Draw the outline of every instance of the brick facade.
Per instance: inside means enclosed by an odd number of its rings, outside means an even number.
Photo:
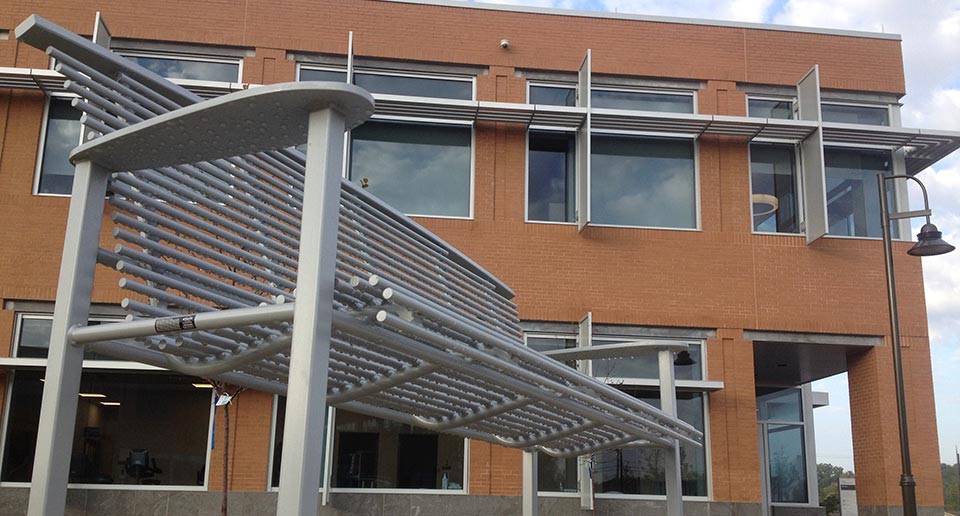
[[[506,123],[477,123],[475,144],[474,213],[473,220],[419,219],[425,225],[513,287],[523,320],[571,322],[592,311],[596,323],[716,329],[718,337],[707,340],[708,379],[725,381],[725,389],[709,395],[713,500],[760,503],[753,343],[743,338],[743,329],[884,336],[889,335],[881,245],[875,240],[824,238],[809,246],[799,237],[752,234],[747,146],[742,139],[707,136],[697,143],[701,231],[589,227],[580,235],[574,226],[524,223],[525,127]],[[0,29],[10,29],[10,40],[0,40],[0,66],[46,68],[46,55],[14,40],[12,28],[34,12],[83,35],[90,32],[95,10],[101,10],[115,37],[241,47],[249,51],[243,62],[244,82],[269,83],[295,80],[295,64],[285,52],[346,54],[348,30],[355,31],[355,54],[367,58],[479,66],[488,71],[477,79],[477,100],[525,103],[526,85],[518,70],[576,71],[587,47],[593,49],[593,74],[698,80],[705,86],[697,92],[698,113],[744,116],[746,101],[738,83],[793,86],[813,64],[820,64],[822,88],[902,95],[905,81],[899,40],[756,29],[525,13],[366,0],[295,0],[281,4],[259,0],[170,4],[135,0],[78,4],[54,0],[36,0],[28,4],[11,2],[0,5]],[[0,89],[0,230],[0,299],[53,301],[68,200],[64,198],[31,196],[44,103],[40,92]],[[887,343],[850,360],[850,395],[860,506],[887,506],[899,503],[899,456],[890,349]],[[905,256],[906,243],[896,249],[913,457],[921,506],[943,506],[920,260]],[[272,397],[247,391],[234,404],[231,490],[262,491],[266,488]],[[476,442],[470,444],[469,491],[474,494],[517,495],[521,481],[519,452]],[[96,279],[95,301],[117,304],[124,296],[116,286],[117,276],[101,268]],[[0,355],[5,355],[13,333],[13,314],[0,310]],[[220,489],[221,442],[211,455],[210,489]],[[500,49],[500,38],[510,39],[510,49]]]

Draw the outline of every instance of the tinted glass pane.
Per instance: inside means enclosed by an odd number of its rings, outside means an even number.
[[[464,439],[448,434],[441,434],[403,424],[349,412],[344,410],[337,410],[334,447],[333,487],[360,488],[458,489],[463,489]]]
[[[81,112],[71,106],[71,99],[51,98],[49,106],[40,173],[39,193],[70,194],[72,189],[74,171],[74,167],[69,161],[69,154],[80,142],[81,126],[80,122]]]
[[[614,493],[660,495],[665,495],[664,464],[666,460],[666,451],[658,448],[626,448],[593,454],[593,476],[595,493]],[[681,449],[681,467],[682,493],[686,496],[707,496],[707,486],[705,449],[682,444]],[[704,410],[703,395],[699,393],[678,393],[678,414],[680,418],[703,432],[704,426]],[[641,400],[659,408],[659,397],[656,392],[645,391],[630,387],[620,387],[626,392]]]
[[[406,214],[468,217],[470,213],[470,191],[471,129],[467,127],[368,122],[352,131],[352,145],[350,179],[361,184],[366,183],[370,192]]]
[[[594,89],[591,94],[591,104],[593,108],[603,108],[681,113],[693,113],[693,97],[689,95],[681,95],[641,92],[598,90]]]
[[[576,96],[575,89],[571,87],[557,87],[535,86],[530,86],[529,91],[529,103],[533,104],[567,106],[576,106]]]
[[[20,323],[17,345],[16,356],[22,358],[47,358],[52,327],[52,318],[22,316]],[[114,358],[98,354],[85,348],[84,353],[84,360],[115,360]],[[111,322],[111,321],[90,320],[87,325],[92,326]]]
[[[793,119],[793,105],[792,101],[786,100],[774,100],[748,99],[748,116],[753,117],[776,119]]]
[[[876,176],[881,173],[890,174],[890,152],[853,149],[827,148],[824,153],[829,233],[835,235],[866,237],[881,237],[879,200]],[[893,196],[888,182],[888,202],[893,206]],[[896,224],[891,224],[894,236],[898,235]]]
[[[344,71],[322,70],[303,68],[300,69],[299,81],[321,81],[342,82],[346,82],[347,75]]]
[[[636,379],[659,379],[659,364],[657,352],[649,354],[624,358],[593,360],[592,371],[594,376],[601,379],[615,379],[619,378]],[[698,344],[689,347],[689,353],[695,364],[687,366],[679,365],[674,366],[675,378],[679,380],[702,380],[702,369],[701,348]],[[593,340],[593,346],[599,346],[622,343],[622,341]]]
[[[69,481],[75,483],[165,485],[203,485],[204,479],[211,398],[209,389],[197,389],[191,385],[197,379],[178,375],[135,373],[103,373],[83,372],[80,392],[89,396],[79,398],[71,456],[61,458],[70,465]],[[14,377],[2,470],[2,481],[30,482],[43,387],[42,372],[17,371]]]
[[[776,145],[754,144],[750,146],[751,160],[751,170],[753,225],[755,231],[766,232],[799,233],[798,206],[796,189],[797,185],[795,165],[796,161],[794,145]]]
[[[181,79],[226,82],[238,82],[240,79],[239,75],[240,67],[238,62],[230,63],[195,60],[150,56],[126,56],[126,58],[149,70],[163,77],[170,79]]]
[[[802,422],[802,395],[800,389],[785,389],[766,393],[758,393],[757,404],[758,402],[758,419],[762,421]]]
[[[576,338],[561,338],[539,337],[527,337],[526,344],[532,349],[542,352],[553,350],[575,348],[577,344]],[[576,369],[578,365],[578,361],[574,360],[567,360],[563,362],[569,367]]]
[[[803,503],[807,502],[807,486],[805,453],[803,442],[803,426],[785,425],[769,425],[767,436],[769,452],[770,472],[770,493],[772,502],[782,502]]]
[[[529,137],[528,172],[528,219],[537,221],[570,222],[575,221],[575,136],[568,134],[530,132]]]
[[[353,83],[374,93],[469,100],[473,99],[473,86],[471,81],[414,77],[409,77],[363,73],[355,73]]]
[[[889,125],[889,110],[885,107],[872,107],[829,104],[823,103],[821,106],[822,120],[826,122],[832,122],[873,125],[885,126]]]
[[[650,139],[631,137],[594,135],[592,140],[591,205],[593,223],[600,224],[673,228],[696,228],[696,193],[693,142],[684,140]]]
[[[546,492],[578,492],[578,485],[577,458],[569,458],[565,459],[552,457],[540,452],[538,456],[538,490]]]

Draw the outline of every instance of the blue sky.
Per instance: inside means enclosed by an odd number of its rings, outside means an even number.
[[[475,0],[490,3],[724,20],[896,33],[901,34],[907,87],[902,113],[904,126],[960,131],[960,0],[674,0]],[[924,259],[924,272],[930,330],[941,460],[953,464],[955,445],[960,444],[960,277],[960,255],[959,251],[945,256]],[[815,383],[815,389],[829,391],[832,405],[816,411],[818,460],[853,468],[846,374]],[[944,239],[957,245],[960,241],[960,151],[918,175],[930,192],[934,221],[944,233]]]

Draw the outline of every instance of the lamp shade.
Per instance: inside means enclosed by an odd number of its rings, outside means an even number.
[[[918,241],[907,253],[913,256],[934,256],[949,253],[956,248],[942,239],[942,234],[935,225],[931,223],[927,223],[922,227],[918,237]]]
[[[692,358],[688,350],[678,351],[674,361],[674,365],[679,366],[687,366],[694,365],[696,362]]]

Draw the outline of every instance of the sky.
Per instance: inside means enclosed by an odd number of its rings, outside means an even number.
[[[894,33],[901,34],[907,93],[902,101],[902,126],[960,131],[960,0],[542,0],[475,0],[489,3],[670,16]],[[960,250],[947,255],[923,259],[924,277],[929,324],[941,461],[954,464],[954,445],[960,445],[960,276]],[[829,462],[853,470],[853,457],[850,430],[846,374],[814,383],[814,389],[830,392],[831,406],[817,409],[815,415],[818,462]],[[934,222],[944,232],[944,240],[960,246],[960,155],[959,151],[918,175],[929,191]],[[911,206],[919,206],[920,200],[911,193]]]

